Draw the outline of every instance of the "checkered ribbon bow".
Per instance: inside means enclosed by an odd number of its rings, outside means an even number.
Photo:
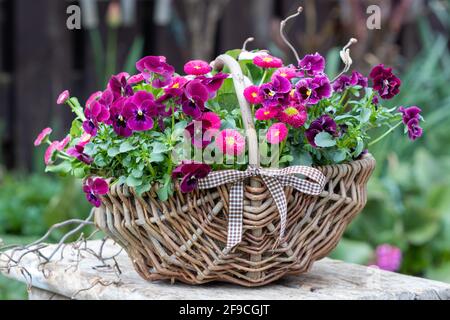
[[[280,215],[280,240],[283,239],[286,226],[287,206],[287,202],[283,187],[290,186],[303,193],[310,195],[318,195],[322,192],[326,182],[325,176],[318,170],[311,167],[301,166],[294,166],[282,169],[269,169],[252,167],[250,166],[246,171],[230,170],[212,172],[205,178],[199,180],[198,189],[209,189],[223,185],[232,183],[229,200],[229,214],[227,248],[225,248],[230,250],[242,241],[243,213],[243,202],[244,180],[251,177],[260,176],[266,185],[274,200]],[[309,178],[311,181],[297,177],[296,174]]]

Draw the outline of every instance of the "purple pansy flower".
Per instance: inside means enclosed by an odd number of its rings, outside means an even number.
[[[93,136],[97,135],[98,124],[106,121],[109,119],[110,115],[108,108],[102,104],[98,101],[94,101],[89,105],[85,108],[84,113],[87,119],[83,123],[83,129],[89,134]]]
[[[308,78],[300,80],[296,85],[296,91],[295,93],[297,98],[301,104],[313,105],[318,103],[321,99],[328,98],[332,95],[332,90],[330,82],[327,76],[321,75],[314,78]]]
[[[299,68],[308,76],[314,76],[323,73],[325,69],[325,59],[318,53],[310,55],[307,55],[301,60],[299,64]]]
[[[400,107],[399,110],[402,114],[403,118],[403,123],[407,126],[408,134],[410,140],[414,141],[421,137],[423,134],[423,130],[420,126],[420,121],[422,120],[422,116],[420,114],[422,110],[418,107],[417,106],[413,106],[408,108],[402,107]]]
[[[213,98],[222,85],[225,79],[226,79],[230,76],[227,74],[222,73],[218,73],[211,77],[201,76],[197,77],[201,82],[208,89],[210,98]]]
[[[368,85],[368,78],[363,76],[362,74],[356,71],[353,71],[351,78],[351,85],[354,86],[360,86],[364,88],[366,88]]]
[[[340,93],[344,91],[349,87],[351,86],[352,80],[349,76],[345,75],[341,75],[333,84],[333,88],[334,92]]]
[[[392,68],[386,68],[381,64],[372,69],[370,74],[370,78],[372,79],[374,84],[373,88],[377,91],[382,99],[391,99],[395,96],[400,92],[401,80],[392,73]]]
[[[183,193],[187,193],[192,192],[196,188],[198,183],[198,179],[202,179],[206,177],[211,171],[211,167],[203,163],[191,162],[183,162],[183,163],[174,170],[173,169],[172,175],[175,179],[181,175],[183,177],[180,186],[180,188]]]
[[[144,100],[141,104],[137,104],[130,101],[127,101],[124,105],[124,115],[127,120],[127,124],[130,129],[136,131],[144,131],[152,129],[154,124],[152,117],[156,116],[157,113],[156,104],[153,100]]]
[[[318,134],[322,132],[326,132],[330,134],[335,137],[338,136],[337,129],[337,125],[335,121],[329,116],[328,115],[324,115],[313,121],[308,129],[305,133],[306,137],[308,141],[312,146],[317,148],[317,146],[315,142],[315,138]]]
[[[264,107],[274,107],[280,104],[284,104],[289,98],[289,93],[292,89],[291,82],[284,77],[280,76],[274,76],[271,82],[262,85],[259,89],[259,95],[262,97],[263,101],[262,103]]]
[[[101,205],[101,201],[99,196],[104,195],[108,193],[109,189],[108,183],[103,179],[99,178],[95,178],[89,177],[85,182],[83,188],[83,190],[85,194],[87,199],[90,203],[96,207],[100,207]]]
[[[108,85],[108,89],[110,89],[114,97],[114,99],[117,99],[122,96],[128,97],[133,95],[133,90],[130,84],[128,84],[127,79],[130,76],[126,73],[119,73],[119,74],[111,77],[109,82]]]
[[[402,253],[400,249],[396,247],[392,246],[388,244],[384,244],[376,247],[376,264],[380,269],[393,272],[398,271],[401,265],[402,259]]]
[[[189,116],[196,120],[201,117],[202,113],[205,109],[205,103],[209,98],[209,92],[206,86],[202,84],[200,80],[194,80],[189,82],[186,86],[184,94],[182,98],[182,109],[185,114]]]
[[[136,67],[143,75],[146,81],[152,80],[152,86],[156,88],[161,88],[170,84],[172,77],[175,71],[173,67],[166,63],[166,58],[162,56],[148,56],[143,58],[136,63]]]
[[[117,135],[124,137],[128,137],[132,135],[132,130],[128,127],[127,123],[127,119],[124,113],[124,105],[127,99],[123,97],[113,103],[110,110],[110,117],[112,124],[114,130]]]
[[[72,147],[67,150],[67,154],[72,157],[73,157],[86,164],[90,165],[93,161],[92,157],[91,157],[84,153],[84,146],[79,144]]]

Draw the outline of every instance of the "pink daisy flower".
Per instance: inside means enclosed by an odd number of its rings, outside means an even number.
[[[184,65],[184,70],[186,74],[193,75],[204,75],[210,72],[211,68],[207,62],[202,60],[191,60]]]
[[[65,147],[69,144],[71,140],[71,136],[69,135],[67,135],[63,140],[59,141],[59,142],[57,146],[57,150],[60,151],[64,150]]]
[[[233,129],[227,129],[220,132],[216,138],[215,143],[217,147],[223,154],[235,156],[233,155],[241,155],[245,150],[245,138],[237,131]]]
[[[258,109],[255,113],[255,116],[257,120],[262,121],[269,120],[274,118],[278,115],[278,111],[274,108],[268,107],[264,107],[266,108],[262,108]]]
[[[84,132],[79,139],[78,145],[80,145],[84,147],[85,146],[91,141],[89,140],[93,137],[91,135],[85,132]]]
[[[289,106],[279,113],[278,118],[278,120],[282,122],[290,125],[295,128],[298,128],[304,125],[307,119],[307,112],[305,107],[300,105],[296,106]]]
[[[37,137],[34,142],[34,146],[38,146],[41,145],[44,140],[51,134],[52,130],[51,128],[47,127],[41,131]]]
[[[58,105],[62,105],[63,104],[70,98],[70,94],[68,90],[64,90],[58,97],[57,102]]]
[[[280,58],[274,57],[270,55],[258,55],[260,56],[256,56],[253,60],[253,63],[257,66],[258,66],[262,68],[278,68],[282,67],[283,63],[283,62]]]
[[[278,144],[285,140],[286,139],[288,134],[288,130],[285,124],[283,123],[274,123],[269,129],[266,136],[267,140],[270,144]]]
[[[279,76],[283,77],[289,80],[290,80],[293,78],[298,77],[298,72],[295,68],[291,67],[281,67],[275,71],[272,77]]]
[[[46,150],[44,156],[44,163],[47,165],[51,165],[53,162],[53,156],[58,149],[60,144],[60,142],[59,141],[55,141],[51,143]]]
[[[247,87],[244,91],[244,95],[247,101],[251,104],[260,104],[263,100],[259,93],[259,87],[254,85],[253,85],[249,87]]]
[[[219,130],[221,126],[221,120],[219,116],[216,113],[212,112],[207,112],[202,115],[202,120],[208,120],[211,125],[212,126],[208,129],[211,130]]]
[[[376,247],[376,265],[381,269],[394,272],[399,270],[401,265],[402,259],[402,253],[400,249],[394,246],[388,244],[384,244]]]

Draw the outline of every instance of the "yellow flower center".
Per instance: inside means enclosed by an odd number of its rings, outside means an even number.
[[[276,93],[274,91],[270,91],[269,94],[269,96],[273,97]]]
[[[193,67],[195,68],[194,69],[198,70],[202,68],[201,67],[197,65]]]
[[[285,77],[289,76],[287,74],[283,72],[283,73],[280,74],[280,76]]]
[[[279,137],[280,135],[280,130],[277,130],[273,132],[273,134],[275,137]]]
[[[269,57],[265,57],[264,59],[263,57],[263,61],[268,63],[273,61],[273,58]]]
[[[299,112],[296,108],[292,107],[289,107],[284,110],[284,112],[285,114],[291,117],[291,116],[295,116],[295,115],[299,114]]]
[[[312,91],[311,89],[308,89],[306,93],[308,97],[311,95]]]
[[[179,83],[175,83],[172,87],[173,88],[179,88],[180,86],[180,84]]]
[[[270,111],[266,111],[265,110],[264,115],[266,115],[266,116],[270,114]]]
[[[123,121],[124,119],[122,115],[119,115],[118,117],[119,121]]]
[[[251,95],[253,98],[257,98],[258,96],[259,95],[255,92],[254,91]]]
[[[232,146],[235,144],[235,138],[233,137],[226,137],[226,144]]]
[[[139,110],[138,113],[139,116],[142,116],[143,114],[142,110]]]
[[[290,92],[290,96],[293,97],[295,96],[295,89],[292,89]]]

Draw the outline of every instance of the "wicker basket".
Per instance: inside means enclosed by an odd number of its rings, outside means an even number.
[[[138,273],[144,278],[150,280],[171,279],[190,284],[201,284],[213,281],[223,281],[251,287],[265,285],[289,274],[298,274],[308,271],[313,262],[326,256],[338,243],[346,227],[367,203],[366,186],[375,166],[375,161],[371,155],[367,155],[362,159],[346,164],[318,167],[328,180],[321,196],[306,195],[290,187],[285,188],[288,209],[285,242],[278,244],[280,224],[279,212],[267,188],[258,177],[249,179],[245,185],[242,242],[231,252],[225,250],[227,239],[227,221],[230,184],[208,190],[198,190],[190,194],[182,194],[179,190],[166,202],[159,201],[154,188],[140,197],[136,195],[133,189],[123,185],[113,185],[109,194],[103,197],[101,207],[96,210],[95,218],[97,226],[123,247],[131,258]],[[256,135],[250,109],[243,96],[243,89],[249,82],[242,74],[238,63],[229,56],[224,55],[217,58],[213,65],[216,69],[229,68],[233,77],[249,141],[249,163],[256,166],[259,162]]]

